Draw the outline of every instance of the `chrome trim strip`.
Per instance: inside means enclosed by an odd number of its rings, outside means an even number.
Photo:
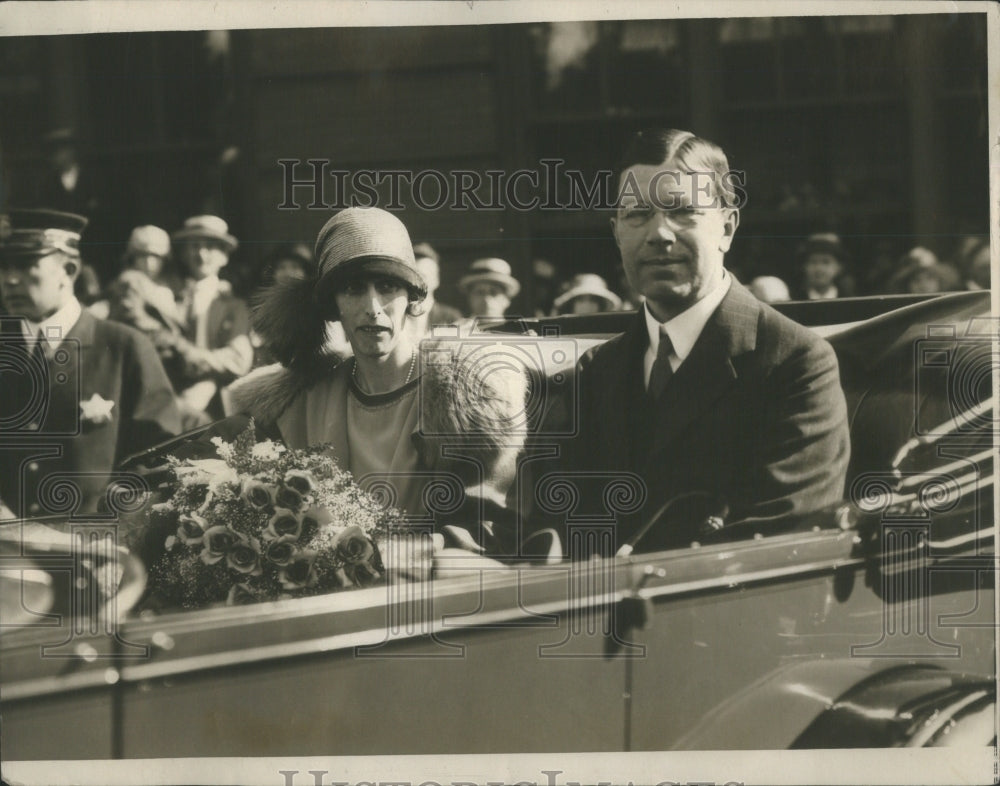
[[[932,718],[927,721],[922,729],[906,743],[906,747],[922,747],[948,723],[956,714],[967,706],[989,695],[987,691],[981,690],[972,693],[965,697],[940,710],[936,710]]]
[[[975,473],[980,476],[979,470],[967,467],[971,463],[978,463],[993,459],[994,452],[991,448],[976,454],[933,469],[915,476],[905,477],[898,483],[898,488],[901,489],[926,482],[928,476],[939,476],[959,469]],[[989,479],[990,475],[982,473],[983,480]]]
[[[861,566],[864,559],[850,556],[852,533],[836,530],[826,531],[780,535],[765,540],[703,547],[698,553],[687,549],[651,559],[640,555],[614,561],[613,569],[623,588],[572,600],[574,608],[589,608],[617,601],[627,594],[637,571],[653,563],[666,566],[683,561],[720,562],[731,557],[734,549],[753,556],[771,552],[797,554],[798,549],[812,546],[837,547],[840,553],[774,568],[674,582],[667,578],[661,584],[644,587],[639,594],[648,599],[756,584],[779,578]],[[523,617],[527,612],[537,616],[566,610],[571,600],[565,597],[543,603],[512,606],[488,612],[462,614],[458,625],[452,609],[439,608],[433,621],[424,621],[417,632],[391,636],[385,626],[329,636],[132,665],[124,665],[116,672],[124,683],[219,667],[313,654],[412,638],[417,635],[487,626]],[[182,628],[185,635],[197,635],[199,628],[242,627],[264,621],[287,621],[290,616],[302,620],[319,615],[327,616],[332,612],[385,608],[386,586],[364,590],[254,605],[252,621],[245,615],[233,616],[233,608],[195,612],[201,618],[190,620],[191,611],[153,620],[127,623],[122,634],[135,643],[147,642],[154,632],[176,633]],[[12,684],[4,688],[4,701],[109,683],[103,670],[100,674],[81,675],[75,680],[53,677]],[[491,577],[482,574],[439,582],[433,597],[440,599],[470,593],[510,587],[511,568],[506,568]],[[579,562],[516,571],[530,586],[553,581],[553,570],[571,577],[571,570],[582,568]],[[426,591],[435,586],[429,582],[412,588]],[[294,603],[295,615],[289,615],[288,603]],[[420,599],[412,595],[406,599],[406,605]]]
[[[230,652],[195,656],[162,663],[126,666],[121,669],[123,681],[130,682],[229,665],[245,664],[286,657],[294,657],[375,644],[413,638],[410,634],[391,638],[384,627],[362,631],[288,643],[276,644]],[[783,568],[667,585],[657,588],[643,588],[641,597],[652,598],[714,588],[731,588],[798,573],[804,574],[862,564],[863,560],[857,559],[837,559],[790,566]],[[510,607],[499,611],[475,613],[463,617],[463,625],[446,624],[446,617],[436,617],[415,636],[492,625],[524,616],[524,609]],[[626,589],[607,593],[590,595],[573,603],[575,608],[590,608],[618,601],[628,593]],[[570,600],[559,600],[529,607],[530,613],[538,615],[557,613],[566,609]]]
[[[986,488],[993,485],[995,480],[993,475],[980,476],[979,473],[975,473],[973,478],[969,480],[962,479],[959,484],[958,493],[962,496],[979,488]],[[895,498],[889,503],[889,508],[895,505],[906,504],[918,500],[919,493],[902,494]]]
[[[934,548],[949,549],[980,540],[992,540],[994,536],[993,528],[989,528],[961,535],[945,540],[927,540],[928,546]]]
[[[896,453],[890,465],[894,468],[898,468],[901,462],[915,449],[921,445],[933,443],[959,429],[962,424],[981,416],[986,413],[995,411],[997,407],[997,395],[992,395],[977,406],[972,407],[933,429],[929,432],[909,439]]]
[[[91,671],[83,674],[54,676],[20,682],[4,685],[0,693],[0,703],[22,700],[48,694],[61,693],[99,687],[109,687],[118,681],[121,672],[117,670],[110,667],[100,671]]]

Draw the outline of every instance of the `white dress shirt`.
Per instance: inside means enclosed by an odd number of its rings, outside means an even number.
[[[73,192],[76,188],[78,182],[80,170],[78,165],[74,165],[60,174],[60,179],[64,189],[68,192]]]
[[[688,356],[711,316],[718,307],[730,288],[732,279],[728,272],[723,271],[723,275],[718,285],[695,304],[665,323],[659,322],[651,313],[647,303],[643,306],[649,338],[649,346],[644,357],[644,385],[648,389],[653,364],[656,359],[660,341],[661,331],[669,337],[673,350],[669,356],[671,369],[675,372]]]
[[[71,329],[75,326],[82,313],[82,307],[78,299],[74,296],[51,316],[37,323],[26,319],[22,320],[22,327],[29,346],[33,347],[40,330],[48,346],[44,349],[46,356],[50,358]]]
[[[808,300],[818,300],[837,299],[839,295],[838,290],[836,286],[831,285],[831,286],[822,292],[820,292],[814,289],[808,289],[806,294]]]

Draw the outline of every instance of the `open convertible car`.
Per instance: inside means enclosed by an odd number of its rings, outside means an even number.
[[[228,756],[687,750],[974,745],[995,745],[995,469],[997,328],[986,292],[922,298],[878,298],[782,305],[784,312],[827,336],[838,352],[851,425],[852,459],[843,503],[771,529],[734,524],[671,551],[589,560],[525,559],[522,565],[456,570],[443,566],[433,579],[246,606],[153,614],[129,611],[143,590],[144,566],[115,543],[105,521],[69,522],[59,528],[79,549],[26,522],[9,525],[2,540],[0,664],[3,757],[8,760]],[[481,338],[484,352],[519,351],[537,371],[533,392],[538,408],[573,399],[573,362],[581,350],[622,330],[626,314],[505,323]],[[610,478],[607,519],[573,522],[573,494],[544,486],[553,479],[535,474],[520,496],[584,528],[613,527],[616,514],[633,502]],[[567,436],[552,432],[533,439],[529,449],[545,454]]]

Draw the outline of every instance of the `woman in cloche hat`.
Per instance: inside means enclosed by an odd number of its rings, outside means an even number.
[[[424,514],[423,493],[429,460],[420,451],[419,385],[421,373],[416,335],[411,324],[422,312],[427,287],[415,263],[412,244],[405,226],[394,215],[378,208],[348,208],[334,215],[320,230],[315,247],[316,269],[314,275],[276,283],[262,295],[254,311],[254,327],[280,364],[260,368],[231,387],[234,410],[252,415],[261,431],[296,449],[329,442],[335,456],[358,480],[374,472],[391,485],[396,507],[411,514]],[[340,320],[353,355],[332,354],[327,343],[327,322]]]
[[[556,315],[573,314],[588,314],[619,310],[621,306],[621,300],[618,295],[608,289],[606,282],[601,276],[591,273],[575,275],[570,281],[565,291],[554,300],[553,307]]]
[[[416,269],[410,238],[404,225],[394,215],[377,208],[348,208],[331,217],[319,232],[315,247],[316,268],[308,276],[277,281],[262,294],[254,308],[253,323],[265,346],[280,363],[259,369],[230,388],[234,409],[252,415],[259,427],[296,449],[329,442],[338,460],[358,479],[374,471],[398,477],[396,503],[405,510],[421,511],[419,496],[411,478],[419,459],[411,435],[418,429],[417,347],[407,327],[421,311],[427,287]],[[354,357],[332,354],[327,345],[327,321],[341,321]]]
[[[487,258],[474,261],[471,265],[468,273],[459,280],[459,289],[468,297],[470,317],[502,318],[511,301],[520,292],[520,284],[511,274],[511,267],[506,261],[498,258]]]

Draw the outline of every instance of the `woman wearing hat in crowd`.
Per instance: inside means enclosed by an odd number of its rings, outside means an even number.
[[[574,276],[570,281],[565,291],[555,299],[553,303],[555,315],[574,314],[589,314],[619,310],[621,306],[621,299],[613,292],[609,290],[604,279],[596,274],[587,273]]]
[[[181,323],[174,293],[180,288],[180,281],[173,281],[173,287],[167,284],[173,280],[167,270],[170,253],[170,236],[161,228],[151,225],[134,227],[130,236],[123,259],[123,270],[109,286],[109,318],[131,325],[148,334],[154,334],[163,329],[180,333]]]
[[[520,284],[511,274],[511,267],[505,260],[497,258],[485,258],[474,261],[471,265],[468,273],[459,280],[459,288],[466,296],[468,300],[470,318],[460,325],[466,328],[474,327],[477,317],[495,321],[502,319],[512,300],[520,291]]]
[[[978,290],[991,289],[991,273],[992,269],[990,244],[989,237],[977,236],[966,236],[961,242],[955,257],[957,261],[956,265],[964,280],[964,288],[970,290]]]
[[[889,281],[888,287],[889,293],[902,294],[929,294],[960,289],[960,277],[958,271],[950,265],[941,263],[933,252],[926,248],[918,246],[912,249],[900,260],[897,271]]]
[[[315,275],[315,262],[312,251],[304,242],[279,245],[270,255],[265,265],[262,278],[265,286],[284,281],[307,278]]]

